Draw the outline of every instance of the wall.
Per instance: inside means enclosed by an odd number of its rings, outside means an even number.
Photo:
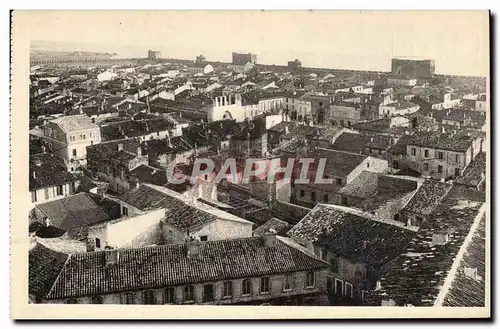
[[[377,173],[385,173],[388,167],[388,163],[387,160],[369,156],[361,162],[359,166],[358,166],[348,175],[344,184],[348,184],[352,181],[364,170]]]
[[[327,114],[325,123],[331,123],[334,125],[349,126],[361,120],[361,107],[354,107],[339,105],[332,104],[329,111],[326,111]]]
[[[310,295],[315,294],[314,298],[316,305],[326,305],[327,301],[326,296],[326,270],[315,271],[315,286],[311,288],[305,288],[305,272],[295,272],[291,273],[293,280],[293,287],[291,291],[283,291],[284,274],[273,275],[269,276],[270,288],[269,293],[260,294],[260,277],[256,277],[250,278],[251,282],[251,295],[242,295],[242,286],[243,278],[228,280],[232,282],[233,293],[232,297],[223,297],[223,281],[209,282],[205,282],[201,284],[193,284],[194,288],[194,302],[190,303],[184,303],[183,298],[184,286],[174,286],[175,304],[201,304],[214,305],[246,303],[270,303],[274,298],[293,297],[299,297],[302,295]],[[203,284],[214,284],[214,301],[210,302],[203,302]],[[102,295],[104,304],[121,304],[121,293]],[[156,304],[163,304],[163,292],[166,287],[159,289],[152,289],[155,293]],[[134,304],[143,304],[143,291],[133,291],[134,299]],[[91,297],[81,297],[77,299],[79,304],[91,304]],[[65,300],[44,300],[43,303],[58,304],[67,302]]]
[[[193,230],[192,235],[197,237],[205,235],[208,235],[208,240],[235,239],[235,238],[252,237],[252,228],[253,224],[251,222],[247,223],[242,223],[230,220],[222,219],[217,220],[206,225],[199,230]]]
[[[86,147],[91,145],[98,144],[101,142],[100,128],[96,126],[95,128],[83,130],[72,132],[67,134],[68,145],[66,159],[71,160],[77,160],[85,164],[86,160],[87,152]],[[73,150],[76,150],[76,156],[73,155]]]
[[[406,163],[418,170],[425,176],[429,176],[436,179],[441,179],[455,176],[455,168],[458,168],[461,172],[471,161],[470,156],[465,156],[473,151],[471,147],[467,151],[463,153],[446,150],[439,150],[426,147],[422,147],[411,145],[407,145]],[[443,152],[443,159],[438,159],[438,152]],[[443,167],[442,173],[438,173],[438,165]],[[428,163],[428,170],[424,171],[424,164]],[[412,149],[415,149],[416,154],[412,156]],[[425,150],[428,150],[428,157],[425,157]],[[458,163],[456,160],[456,154],[460,157]]]
[[[240,122],[244,121],[245,117],[245,106],[242,105],[241,96],[242,95],[237,94],[229,96],[222,96],[214,98],[213,103],[208,112],[208,121],[210,122],[223,120],[227,111],[236,122]]]
[[[30,198],[31,206],[30,208],[36,205],[64,198],[70,195],[73,195],[78,188],[81,181],[74,181],[74,189],[71,183],[65,184],[63,186],[63,195],[57,195],[57,187],[53,186],[38,190],[34,191],[30,191]],[[36,192],[36,202],[32,202],[32,192]],[[48,198],[45,198],[47,194]]]
[[[160,209],[139,215],[107,225],[108,245],[122,248],[143,246],[160,243],[161,232],[159,224],[160,220],[164,217],[165,212],[163,209]]]

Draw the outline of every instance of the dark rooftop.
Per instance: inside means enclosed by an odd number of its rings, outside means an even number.
[[[329,265],[284,238],[278,237],[274,247],[266,247],[261,237],[235,239],[204,242],[199,242],[199,253],[195,256],[187,256],[185,244],[178,244],[146,247],[142,248],[92,252],[68,255],[53,251],[41,245],[37,245],[29,253],[29,292],[41,298],[54,299],[103,294],[107,294],[165,287],[171,285],[180,285],[259,276],[290,272],[314,270],[325,268]],[[107,252],[117,252],[119,256],[116,264],[106,265],[105,256]]]
[[[287,233],[290,237],[305,241],[311,241],[331,249],[336,254],[356,263],[360,262],[367,265],[380,266],[400,255],[415,233],[409,230],[370,218],[370,215],[349,208],[323,204],[319,204]]]

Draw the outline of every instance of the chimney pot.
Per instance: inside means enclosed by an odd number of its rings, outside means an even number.
[[[114,249],[105,249],[104,254],[105,252],[105,264],[106,266],[115,264],[117,263],[119,259],[119,255],[118,250]]]
[[[200,251],[201,243],[199,240],[194,238],[190,237],[190,240],[186,242],[186,256],[189,257],[193,257],[198,255]]]
[[[277,239],[276,236],[276,231],[273,229],[271,229],[263,235],[264,246],[268,248],[271,248],[276,246]]]
[[[118,145],[118,151],[122,151],[123,149],[123,145],[124,144],[120,143]]]

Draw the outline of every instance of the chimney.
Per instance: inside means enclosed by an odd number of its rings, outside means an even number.
[[[201,243],[200,241],[191,237],[190,236],[190,240],[186,242],[185,246],[186,248],[186,256],[189,257],[194,257],[198,255],[200,251]]]
[[[137,147],[137,156],[140,157],[142,156],[142,149],[139,145],[139,147]]]
[[[117,263],[119,259],[119,255],[118,250],[114,249],[105,249],[104,253],[105,255],[105,264],[106,266],[113,265]]]
[[[276,246],[276,242],[277,240],[276,235],[276,231],[273,229],[269,229],[263,236],[264,246],[267,248],[271,248]]]
[[[168,145],[169,148],[173,148],[171,141],[170,134],[171,133],[167,131],[166,136],[167,141]]]
[[[118,145],[118,152],[123,151],[123,145],[124,144],[120,143]]]

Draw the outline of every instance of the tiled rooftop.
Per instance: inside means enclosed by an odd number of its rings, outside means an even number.
[[[29,179],[29,190],[31,191],[48,187],[66,184],[77,181],[79,179],[68,171],[62,160],[53,154],[45,153],[40,153],[35,155],[30,156],[29,168],[30,172]]]
[[[405,206],[404,210],[417,214],[428,215],[434,210],[439,203],[447,194],[451,188],[451,184],[444,183],[431,180],[425,180],[411,199]]]
[[[60,199],[38,205],[36,206],[45,216],[51,220],[51,225],[63,229],[68,232],[69,235],[78,239],[86,237],[86,228],[91,225],[108,220],[107,214],[100,208],[96,204],[86,193],[79,193]]]
[[[338,255],[346,258],[354,262],[360,262],[368,265],[379,266],[397,257],[406,246],[415,233],[409,230],[380,221],[372,219],[371,215],[349,208],[323,204],[319,204],[288,232],[290,237],[313,242],[333,250]]]
[[[98,126],[94,124],[88,116],[84,115],[74,115],[70,116],[64,116],[60,118],[55,119],[51,121],[59,126],[63,131],[67,133],[69,132],[82,130],[94,128],[98,128]]]
[[[413,145],[422,147],[426,147],[438,149],[448,150],[460,152],[465,152],[472,144],[473,137],[465,135],[444,134],[440,132],[433,132],[435,131],[427,132],[423,131],[419,131],[412,134],[408,142],[408,145]]]
[[[241,218],[211,206],[200,202],[169,189],[142,183],[139,188],[129,191],[125,194],[118,197],[121,201],[130,205],[143,211],[162,208],[166,209],[164,222],[168,223],[182,231],[186,231],[190,228],[211,222],[220,218],[246,224],[251,223]]]
[[[199,254],[187,256],[185,244],[177,244],[118,250],[118,262],[106,266],[105,259],[106,251],[102,251],[67,255],[53,251],[39,245],[30,250],[29,263],[29,271],[30,275],[29,286],[30,293],[43,298],[56,299],[93,295],[106,294],[165,287],[171,285],[178,285],[225,280],[300,271],[315,270],[326,268],[328,264],[301,249],[295,247],[285,238],[278,237],[274,247],[266,247],[261,237],[200,242]]]
[[[473,223],[476,218],[483,203],[474,201],[453,198],[451,192],[440,204],[427,221],[422,225],[405,250],[391,265],[387,272],[381,278],[382,289],[373,292],[368,299],[368,304],[379,305],[382,299],[392,299],[398,305],[410,304],[414,306],[433,306],[450,271],[456,256],[470,230]],[[436,233],[444,237],[445,244],[433,243]]]
[[[468,166],[462,175],[455,180],[455,184],[459,184],[473,187],[477,187],[485,178],[486,172],[486,152],[480,152]]]
[[[486,259],[485,250],[486,246],[485,235],[485,218],[484,215],[478,227],[475,232],[471,242],[466,251],[457,271],[450,288],[443,302],[443,306],[470,307],[485,307],[485,301]],[[466,274],[466,269],[476,270],[477,275],[474,277]]]

